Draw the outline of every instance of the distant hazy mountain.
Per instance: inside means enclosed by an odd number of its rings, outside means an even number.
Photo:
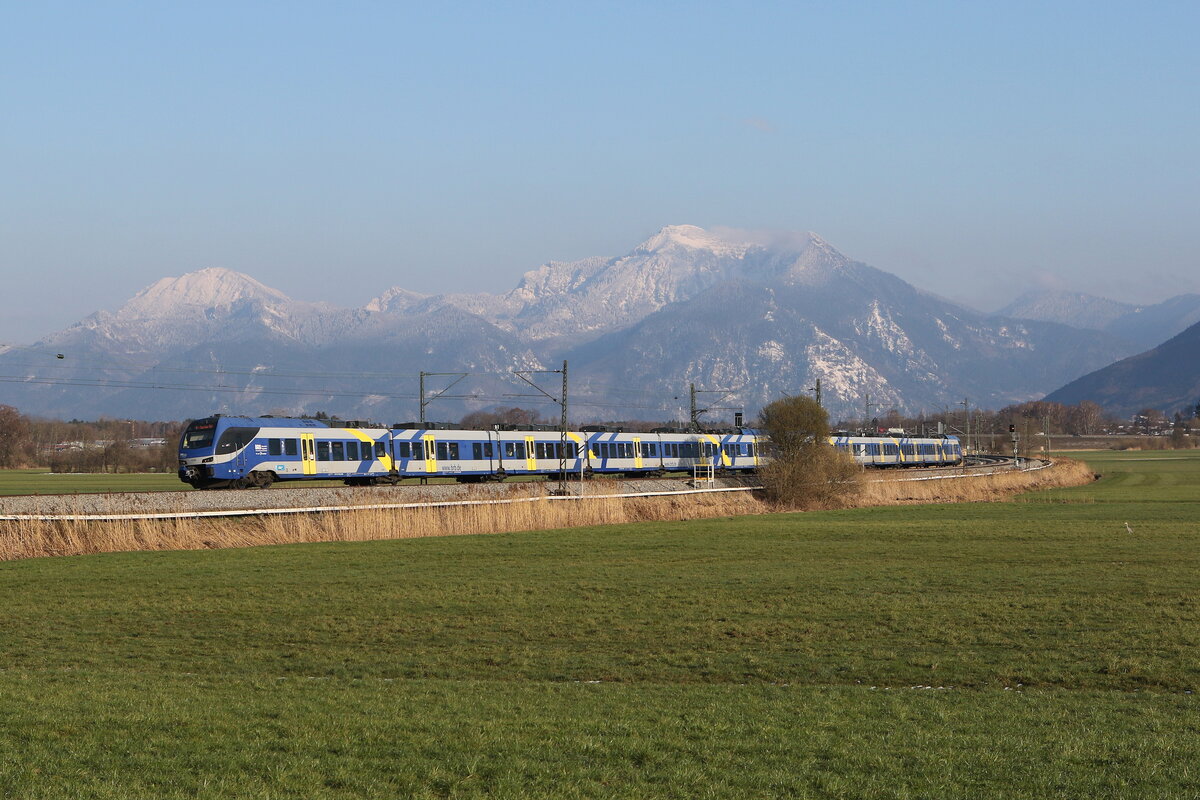
[[[1102,330],[1119,318],[1139,310],[1137,306],[1087,294],[1061,291],[1031,291],[1024,294],[997,312],[998,316],[1060,323],[1078,328]]]
[[[1200,399],[1200,324],[1196,324],[1161,345],[1143,353],[1125,359],[1079,378],[1050,394],[1045,399],[1050,401],[1072,404],[1087,400],[1097,403],[1111,413],[1126,418],[1145,408],[1153,408],[1169,413],[1192,410]]]
[[[1104,330],[1128,341],[1140,350],[1158,345],[1200,321],[1200,294],[1184,294],[1169,299],[1161,303],[1142,307],[1113,321]]]
[[[392,422],[415,417],[418,371],[496,373],[571,363],[572,408],[579,418],[674,418],[691,381],[701,389],[734,389],[718,406],[745,405],[750,412],[781,394],[805,392],[821,379],[825,401],[835,416],[861,415],[869,395],[874,412],[932,410],[969,397],[973,405],[994,406],[1041,396],[1056,384],[1135,352],[1117,337],[1049,322],[987,316],[926,293],[881,270],[851,260],[814,234],[768,237],[682,225],[666,227],[622,257],[548,263],[527,273],[507,294],[422,295],[395,286],[357,310],[295,300],[238,273],[212,268],[155,282],[115,312],[100,312],[32,346],[0,354],[0,400],[41,415],[182,418],[214,411],[295,413],[315,410]],[[471,397],[439,400],[429,413],[449,419],[474,406],[529,403],[502,378],[475,376],[449,393]]]
[[[1136,350],[1144,350],[1163,342],[1200,320],[1200,295],[1192,294],[1180,295],[1158,304],[1137,306],[1087,294],[1059,291],[1033,291],[1024,294],[996,313],[1000,316],[1022,319],[1055,322],[1078,328],[1101,330],[1125,340]]]

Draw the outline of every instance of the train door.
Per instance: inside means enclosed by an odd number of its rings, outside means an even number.
[[[531,471],[537,471],[537,465],[534,438],[530,436],[525,436],[526,454],[526,468]]]
[[[315,474],[317,470],[315,454],[315,435],[307,432],[300,435],[301,450],[302,472],[305,475],[311,475]]]
[[[641,447],[641,441],[639,437],[634,437],[633,442],[634,464],[635,468],[639,469],[643,469],[643,457]]]
[[[425,456],[424,461],[426,474],[431,474],[436,473],[438,469],[437,463],[436,446],[436,437],[430,434],[426,434],[421,437],[424,444]]]

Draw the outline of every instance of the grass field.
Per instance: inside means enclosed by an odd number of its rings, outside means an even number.
[[[1038,493],[1007,503],[897,507],[489,536],[184,552],[126,553],[0,563],[0,797],[1076,797],[1195,798],[1200,780],[1200,678],[1200,456],[1169,453],[1090,453],[1084,458],[1106,478],[1086,487]]]

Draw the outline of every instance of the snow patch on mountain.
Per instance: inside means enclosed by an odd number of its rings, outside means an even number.
[[[376,313],[397,312],[403,312],[411,309],[428,299],[428,295],[417,293],[398,287],[392,287],[379,296],[368,302],[364,307],[365,311]]]
[[[808,373],[811,378],[821,380],[823,391],[844,402],[852,402],[870,392],[880,402],[899,405],[903,404],[903,397],[891,387],[886,378],[842,342],[819,329],[814,329],[815,339],[806,349],[805,356],[808,363]]]
[[[769,340],[759,345],[756,351],[757,357],[777,364],[783,361],[786,357],[786,349],[779,341]]]
[[[156,318],[171,314],[186,313],[232,306],[235,302],[253,299],[266,303],[289,303],[290,298],[246,275],[223,268],[206,268],[177,277],[163,278],[139,292],[116,313],[120,318]]]

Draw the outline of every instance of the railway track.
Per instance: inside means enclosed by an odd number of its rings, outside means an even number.
[[[267,490],[150,492],[12,496],[0,497],[0,520],[160,519],[337,511],[508,502],[528,502],[535,499],[552,498],[661,496],[716,491],[748,491],[759,487],[754,476],[719,476],[712,482],[695,483],[692,478],[680,475],[657,478],[618,479],[602,478],[582,482],[567,480],[565,492],[560,481],[535,481],[489,484],[440,484],[362,487],[276,486]],[[929,480],[979,476],[1015,469],[1014,459],[1001,456],[974,455],[963,466],[912,470],[871,470],[871,481]]]

